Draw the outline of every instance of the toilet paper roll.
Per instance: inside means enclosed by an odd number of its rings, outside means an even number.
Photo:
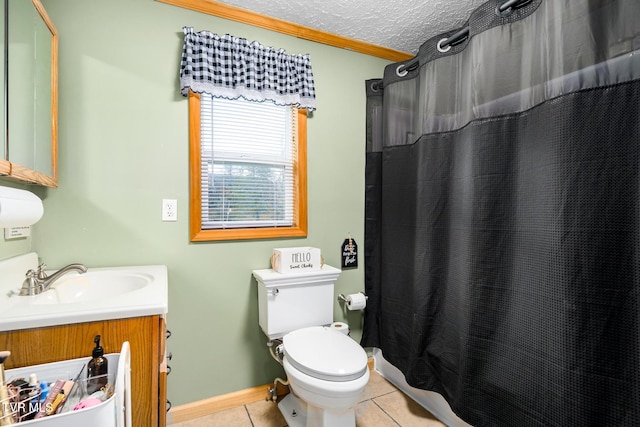
[[[335,330],[342,333],[348,336],[349,330],[348,324],[341,322],[333,322],[331,325],[331,329]]]
[[[350,294],[346,297],[347,301],[347,306],[348,310],[363,310],[366,306],[366,296],[360,292],[356,294]]]

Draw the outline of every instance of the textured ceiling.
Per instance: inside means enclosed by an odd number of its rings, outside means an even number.
[[[266,0],[220,0],[221,2],[308,27],[416,55],[421,44],[426,40],[441,33],[460,27],[465,23],[472,11],[487,0]]]

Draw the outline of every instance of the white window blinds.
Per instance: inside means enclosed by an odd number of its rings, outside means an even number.
[[[296,107],[275,105],[269,102],[260,103],[211,97],[204,92],[201,96],[201,211],[202,229],[252,228],[263,227],[289,227],[293,224],[295,204],[295,185],[294,175],[296,155]]]

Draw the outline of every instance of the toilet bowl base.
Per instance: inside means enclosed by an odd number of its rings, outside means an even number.
[[[289,427],[306,427],[306,404],[297,398],[290,392],[278,405],[278,407],[286,421]]]
[[[341,413],[337,413],[328,411],[308,405],[292,393],[290,393],[277,405],[289,427],[355,427],[355,413],[353,409]]]

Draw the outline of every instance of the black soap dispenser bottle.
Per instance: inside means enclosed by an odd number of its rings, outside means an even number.
[[[94,339],[95,347],[92,353],[92,359],[88,362],[87,369],[87,393],[91,394],[101,389],[107,385],[108,381],[108,361],[104,356],[104,351],[100,344],[101,335],[96,335]]]

